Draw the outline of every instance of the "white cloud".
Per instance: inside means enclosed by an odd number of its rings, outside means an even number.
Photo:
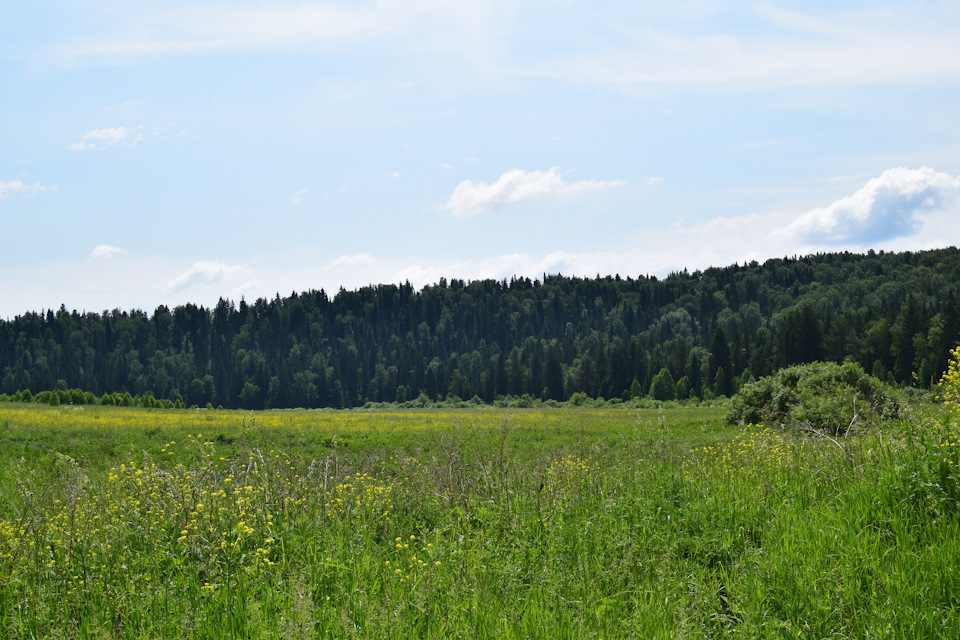
[[[720,266],[752,260],[762,261],[772,257],[844,250],[862,252],[870,248],[888,250],[923,250],[957,244],[960,239],[960,178],[924,167],[920,169],[895,168],[883,172],[850,195],[824,207],[797,214],[779,212],[723,217],[692,225],[680,225],[663,232],[644,234],[642,243],[647,250],[636,258],[655,274],[674,269]]]
[[[686,21],[685,31],[669,27],[671,21],[644,16],[631,20],[627,13],[619,15],[623,23],[611,30],[621,37],[611,39],[611,43],[577,51],[569,51],[532,63],[519,72],[561,81],[622,87],[651,86],[680,86],[727,90],[753,90],[780,87],[853,85],[960,76],[960,33],[952,16],[943,17],[933,8],[922,17],[902,11],[842,10],[817,15],[784,10],[768,5],[755,5],[752,10],[761,28],[753,28],[735,8],[717,8],[702,25],[695,20]]]
[[[861,252],[871,248],[896,251],[932,249],[958,243],[960,239],[960,177],[925,169],[891,169],[868,181],[851,195],[826,206],[797,215],[783,212],[773,212],[721,217],[697,224],[678,223],[665,230],[640,232],[633,237],[633,247],[624,247],[622,238],[610,251],[588,252],[557,251],[542,255],[512,253],[479,259],[426,263],[422,261],[395,270],[390,281],[399,282],[409,279],[416,287],[435,282],[441,277],[474,279],[491,278],[500,279],[518,275],[534,278],[543,274],[560,273],[572,276],[666,274],[672,271],[686,269],[692,270],[779,257],[842,250]]]
[[[96,140],[108,145],[115,146],[123,143],[132,131],[128,128],[121,126],[119,127],[97,128],[91,130],[83,136],[83,140]]]
[[[539,12],[513,0],[421,0],[241,2],[198,0],[194,2],[128,3],[98,16],[103,28],[64,45],[51,54],[70,62],[89,60],[123,61],[160,55],[282,50],[365,51],[384,56],[431,54],[447,69],[464,60],[484,78],[512,81],[540,77],[568,83],[624,87],[647,86],[688,86],[726,90],[745,90],[790,86],[831,86],[960,76],[960,32],[951,3],[926,3],[922,12],[907,8],[879,9],[865,2],[862,9],[829,5],[827,10],[791,11],[767,4],[705,2],[703,10],[692,10],[690,1],[663,8],[647,3],[627,3],[599,12],[575,12],[568,2],[548,2],[549,36],[544,36]],[[478,76],[468,77],[474,87]]]
[[[586,180],[569,183],[565,181],[559,167],[553,167],[547,171],[524,171],[519,169],[507,171],[495,182],[491,184],[466,180],[460,182],[444,206],[455,217],[466,218],[506,206],[532,200],[551,199],[563,199],[587,192],[606,189],[622,185],[624,181]]]
[[[165,11],[130,15],[126,27],[135,34],[113,34],[97,41],[90,40],[69,52],[76,56],[137,56],[159,54],[198,52],[251,48],[288,48],[309,43],[315,46],[327,46],[356,38],[382,36],[394,30],[383,12],[360,7],[344,8],[314,3],[290,4],[271,3],[270,6],[254,7],[237,4],[216,6],[199,4],[186,8],[176,8]]]
[[[0,274],[10,285],[0,299],[0,314],[15,314],[65,303],[69,308],[87,309],[140,308],[151,310],[161,303],[169,306],[189,302],[213,305],[220,296],[251,299],[293,290],[354,288],[373,283],[409,281],[417,287],[437,282],[440,278],[501,279],[516,275],[539,279],[545,273],[588,277],[618,274],[622,277],[650,274],[662,277],[673,271],[699,269],[824,251],[921,250],[960,243],[960,208],[957,177],[924,169],[894,169],[848,189],[851,196],[801,214],[777,212],[721,217],[698,224],[679,223],[661,231],[639,229],[612,234],[603,251],[576,250],[580,243],[574,239],[566,246],[534,253],[482,254],[482,248],[442,250],[404,255],[357,253],[331,258],[320,249],[250,257],[245,267],[216,261],[201,261],[189,266],[163,256],[128,256],[119,270],[115,260],[95,259],[95,255],[117,256],[114,246],[102,245],[91,253],[90,259],[68,263],[8,266],[0,269]],[[867,221],[878,220],[879,229],[899,228],[885,222],[884,211],[896,211],[893,220],[906,220],[909,236],[893,239],[889,233],[872,234],[864,231],[863,211]],[[846,241],[839,245],[833,238],[838,229],[846,229]],[[833,231],[823,231],[820,226],[825,218]],[[143,282],[159,282],[157,287],[144,287]],[[817,214],[832,211],[833,217]]]
[[[371,266],[376,264],[376,260],[370,253],[357,253],[359,254],[341,256],[330,262],[323,268],[323,272],[352,270],[358,268]]]
[[[228,265],[218,261],[197,261],[187,270],[172,278],[162,281],[159,286],[166,293],[175,293],[198,284],[207,284],[222,281],[225,277],[241,273],[245,271],[244,267]]]
[[[652,186],[656,186],[664,183],[665,178],[661,176],[654,176],[647,179],[647,184]]]
[[[825,207],[815,209],[800,216],[782,232],[788,236],[796,236],[808,242],[868,244],[912,235],[920,229],[925,214],[959,206],[960,178],[937,172],[930,168],[910,169],[901,167],[887,170],[877,177],[870,180],[856,192]]]
[[[44,191],[57,191],[57,186],[42,186],[38,181],[31,185],[24,183],[19,179],[15,179],[10,181],[4,181],[0,180],[0,200],[7,198],[10,194],[19,194],[28,196],[32,196]]]
[[[304,196],[308,193],[308,189],[299,189],[291,199],[291,203],[294,205],[300,204]]]
[[[134,146],[143,140],[144,125],[139,125],[133,129],[122,126],[92,129],[82,136],[82,141],[70,144],[69,148],[74,151],[92,150],[105,147],[122,147],[129,143]]]
[[[0,277],[10,282],[0,300],[0,317],[11,317],[29,310],[56,308],[62,303],[71,309],[98,311],[115,308],[153,310],[161,303],[170,307],[185,303],[202,304],[211,308],[221,296],[238,300],[244,295],[248,300],[260,296],[271,296],[277,291],[289,291],[287,283],[298,274],[296,268],[274,275],[268,285],[262,286],[258,281],[260,266],[255,270],[249,266],[234,266],[216,262],[198,262],[189,268],[177,259],[156,255],[142,255],[138,252],[123,259],[122,268],[118,268],[116,259],[95,259],[91,256],[86,260],[0,266]],[[143,283],[158,283],[146,288]]]
[[[106,29],[60,48],[54,55],[70,61],[86,59],[123,59],[159,55],[260,50],[323,50],[353,48],[372,42],[383,43],[394,51],[441,52],[456,53],[466,58],[482,59],[497,47],[491,42],[509,21],[513,0],[461,0],[452,3],[439,0],[378,0],[374,2],[343,2],[324,1],[251,3],[201,2],[191,3],[162,3],[162,9],[127,8],[105,17]]]
[[[90,259],[95,260],[107,260],[116,256],[128,254],[126,250],[106,244],[97,246],[93,249],[90,255]]]

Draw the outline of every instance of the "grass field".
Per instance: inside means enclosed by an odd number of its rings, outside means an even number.
[[[174,411],[0,404],[0,636],[12,638],[675,638],[680,637],[957,638],[960,619],[960,533],[957,480],[960,440],[955,423],[928,407],[903,423],[837,443],[752,427],[724,427],[721,410],[697,408],[642,412],[608,409],[305,412]]]

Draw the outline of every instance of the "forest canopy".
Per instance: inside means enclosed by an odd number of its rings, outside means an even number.
[[[505,280],[444,280],[416,291],[409,283],[373,285],[333,295],[315,290],[251,302],[222,299],[212,308],[188,304],[169,309],[91,312],[47,310],[0,321],[0,393],[11,395],[24,390],[78,389],[96,395],[111,393],[152,396],[204,407],[209,403],[230,408],[352,407],[371,402],[402,402],[425,396],[433,401],[457,397],[488,402],[507,396],[564,401],[572,396],[611,399],[655,395],[659,400],[730,396],[746,383],[784,367],[815,361],[854,361],[875,378],[894,384],[928,387],[942,375],[951,348],[960,343],[960,251],[953,247],[934,251],[866,254],[832,253],[676,273],[662,279],[647,276],[579,278],[555,275]]]

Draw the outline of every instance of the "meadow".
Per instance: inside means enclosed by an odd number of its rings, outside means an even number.
[[[724,425],[722,408],[650,409],[501,409],[247,412],[0,404],[0,636],[11,638],[788,638],[957,638],[960,613],[959,431],[954,416],[934,406],[916,406],[908,419],[836,442],[762,427]]]

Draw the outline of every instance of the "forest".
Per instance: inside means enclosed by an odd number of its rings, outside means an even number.
[[[574,396],[624,400],[647,396],[662,400],[731,396],[742,384],[786,366],[815,361],[853,361],[878,378],[898,385],[926,388],[938,380],[953,348],[960,342],[960,250],[952,248],[917,252],[826,253],[675,273],[661,279],[652,276],[579,278],[556,275],[505,280],[442,280],[418,290],[408,283],[373,285],[329,295],[324,289],[238,302],[221,298],[212,309],[190,304],[153,310],[70,311],[63,307],[0,320],[0,393],[20,400],[42,390],[80,390],[87,398],[131,393],[191,405],[233,408],[350,408],[372,403],[462,399],[490,404],[504,397],[563,402]]]

